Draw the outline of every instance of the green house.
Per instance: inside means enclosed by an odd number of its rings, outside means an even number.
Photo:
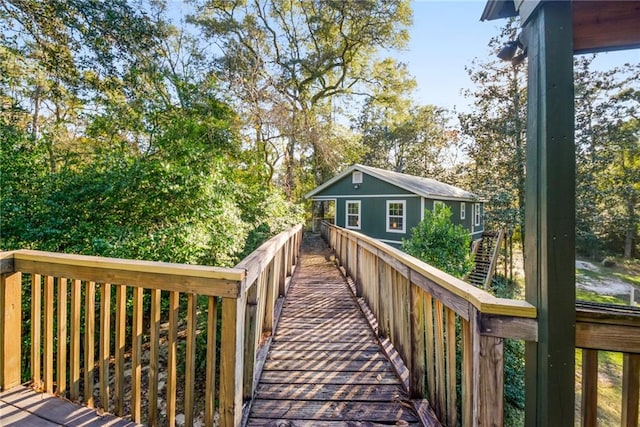
[[[327,220],[341,227],[355,230],[384,242],[397,246],[401,244],[403,238],[409,238],[412,229],[424,218],[425,209],[432,210],[439,204],[448,206],[452,213],[452,221],[465,227],[472,236],[473,240],[480,238],[484,229],[483,215],[484,211],[483,201],[477,195],[454,186],[431,179],[355,164],[305,195],[305,198],[313,200],[313,228],[318,229],[319,220]]]

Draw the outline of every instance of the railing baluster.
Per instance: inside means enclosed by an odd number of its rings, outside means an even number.
[[[169,325],[167,341],[168,349],[168,359],[166,389],[167,417],[170,427],[175,427],[176,401],[177,379],[176,364],[177,366],[177,328],[179,305],[179,293],[171,290],[169,302]]]
[[[206,371],[205,400],[205,427],[212,427],[214,424],[214,420],[215,406],[214,408],[216,385],[215,381],[216,365],[216,353],[217,331],[217,304],[216,297],[210,296],[208,299],[207,322],[207,347],[206,356],[207,354]]]
[[[462,366],[461,370],[462,376],[462,391],[461,395],[462,417],[462,425],[471,425],[473,417],[473,405],[472,401],[473,395],[472,393],[473,389],[472,379],[473,373],[473,366],[472,361],[473,357],[472,332],[470,321],[461,318],[462,334]]]
[[[623,374],[622,397],[622,427],[633,427],[639,425],[639,414],[638,409],[640,398],[640,353],[623,353]]]
[[[69,380],[70,386],[70,397],[72,401],[78,400],[80,396],[80,379],[81,361],[80,357],[81,303],[81,281],[77,279],[72,281],[71,287],[70,328],[70,363],[69,370],[70,376]]]
[[[186,344],[185,379],[184,394],[185,398],[184,403],[185,425],[189,426],[193,425],[194,416],[195,380],[195,364],[196,342],[197,305],[197,296],[189,292],[187,295],[188,301],[187,309]]]
[[[114,354],[115,358],[114,387],[114,411],[117,416],[122,416],[124,409],[124,377],[126,330],[127,289],[125,285],[116,285],[116,313],[115,350]]]
[[[445,367],[445,356],[443,310],[443,305],[441,301],[436,298],[434,311],[435,315],[435,367],[436,387],[435,412],[441,420],[446,419],[446,380],[445,376],[446,372]]]
[[[598,405],[597,400],[598,364],[598,351],[590,349],[582,349],[582,398],[581,413],[583,427],[595,427],[597,424],[597,409]]]
[[[131,361],[131,370],[132,374],[131,383],[131,416],[134,423],[141,423],[141,365],[142,343],[143,317],[143,288],[139,287],[133,287],[133,315],[132,338]]]
[[[99,359],[100,363],[99,372],[99,382],[100,402],[101,406],[105,411],[109,410],[110,387],[109,382],[110,343],[110,329],[111,285],[106,283],[101,284],[100,303],[100,324],[99,347]]]
[[[150,325],[150,353],[149,366],[148,423],[151,427],[158,425],[158,403],[159,369],[159,350],[160,328],[161,306],[161,291],[158,289],[152,289],[150,298],[151,302]]]
[[[446,358],[447,384],[447,415],[448,425],[457,426],[457,407],[456,384],[456,323],[454,311],[445,307],[447,353]]]
[[[410,295],[411,301],[410,305],[411,355],[411,360],[409,366],[410,371],[409,384],[410,397],[416,399],[420,399],[424,398],[425,387],[426,361],[425,336],[425,317],[423,291],[411,282],[410,287],[411,291]]]
[[[67,351],[67,294],[67,278],[58,278],[58,300],[57,333],[58,331],[57,344],[58,342],[56,376],[57,388],[56,392],[58,395],[65,396],[67,388],[66,383]]]
[[[31,376],[34,389],[40,389],[42,384],[41,371],[41,316],[42,298],[41,275],[37,274],[32,274],[31,292],[32,290],[31,299]]]
[[[54,344],[55,340],[54,335],[54,277],[50,276],[45,276],[44,281],[44,389],[46,393],[53,394],[54,365]]]
[[[95,331],[95,282],[90,281],[86,283],[85,296],[85,327],[84,342],[85,346],[84,367],[84,394],[85,404],[91,408],[95,405],[93,393],[94,385],[95,353],[94,341]]]
[[[435,392],[436,388],[435,383],[435,348],[434,335],[435,329],[433,313],[433,299],[431,295],[425,292],[424,296],[425,318],[426,352],[427,379],[428,397],[430,402],[435,402],[436,396]]]

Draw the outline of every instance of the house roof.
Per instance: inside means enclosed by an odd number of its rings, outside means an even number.
[[[311,198],[341,179],[357,170],[381,180],[426,198],[446,200],[477,201],[482,201],[478,195],[459,188],[433,179],[415,176],[358,164],[354,164],[338,175],[332,178],[305,195],[305,198]]]

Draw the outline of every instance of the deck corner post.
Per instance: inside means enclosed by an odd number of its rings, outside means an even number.
[[[21,383],[21,342],[22,338],[21,329],[22,306],[21,291],[21,284],[22,276],[20,272],[4,273],[0,275],[0,391],[11,389]]]
[[[244,341],[246,294],[244,291],[238,298],[222,298],[222,321],[220,365],[220,426],[240,426],[242,419],[243,395]]]
[[[557,425],[574,425],[575,377],[575,162],[572,1],[542,1],[527,18],[523,30],[523,42],[528,53],[528,110],[526,159],[525,246],[526,300],[538,309],[538,342],[526,342],[525,409],[525,423],[526,427]]]

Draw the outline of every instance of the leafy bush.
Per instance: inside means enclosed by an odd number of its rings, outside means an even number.
[[[435,213],[425,209],[423,221],[413,228],[409,239],[403,240],[402,247],[403,251],[424,261],[429,264],[450,274],[460,278],[473,269],[473,262],[470,252],[471,238],[468,231],[461,225],[454,225],[451,221],[451,212],[448,206],[437,208]]]

